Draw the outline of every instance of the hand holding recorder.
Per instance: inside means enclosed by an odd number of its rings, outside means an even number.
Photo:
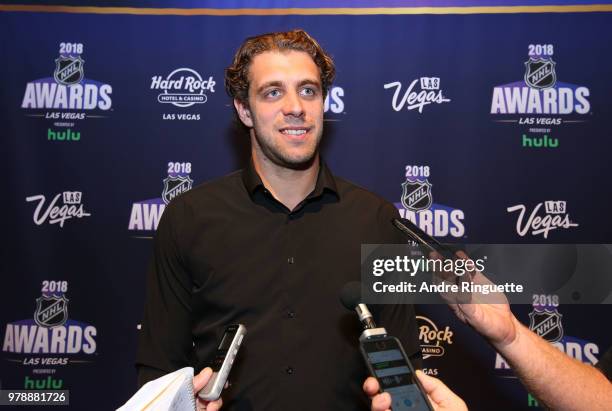
[[[204,388],[208,384],[210,380],[213,375],[213,370],[209,367],[205,367],[198,375],[194,376],[193,381],[194,393],[196,400],[197,411],[218,411],[222,406],[223,400],[220,398],[214,401],[208,401],[203,399],[198,396],[198,392]]]
[[[227,384],[230,371],[246,333],[246,327],[241,324],[233,324],[226,327],[223,334],[212,362],[212,368],[208,367],[201,371],[193,380],[194,388],[194,394],[197,394],[197,404],[198,410],[215,411],[221,408],[222,402],[220,396],[223,389]]]
[[[417,369],[416,375],[431,403],[435,411],[468,411],[467,407],[464,401],[447,387],[441,380],[427,375]],[[386,411],[390,409],[392,404],[391,396],[386,393],[380,393],[380,387],[377,380],[370,376],[365,382],[363,386],[363,390],[371,399],[371,411]]]
[[[345,285],[341,294],[341,303],[349,310],[356,311],[363,326],[363,332],[359,338],[360,344],[360,350],[370,373],[375,379],[376,389],[370,392],[366,391],[369,395],[382,391],[384,394],[380,397],[373,399],[372,406],[383,407],[388,399],[394,411],[435,411],[419,381],[415,376],[415,371],[399,340],[392,336],[388,335],[385,329],[377,326],[367,306],[361,302],[361,283],[353,282]],[[370,382],[367,387],[375,387]]]

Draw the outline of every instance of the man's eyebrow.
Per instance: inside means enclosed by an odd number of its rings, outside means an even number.
[[[298,83],[298,87],[301,87],[305,85],[313,85],[319,87],[317,88],[321,88],[321,82],[317,80],[311,79],[306,79],[304,80],[303,80]]]
[[[283,86],[282,82],[278,81],[270,81],[261,85],[257,90],[258,93],[261,92],[267,88],[272,87],[281,87]]]

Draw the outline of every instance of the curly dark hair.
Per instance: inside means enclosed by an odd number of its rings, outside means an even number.
[[[233,98],[248,106],[248,98],[249,82],[248,73],[251,62],[255,56],[264,52],[274,50],[282,51],[287,50],[301,51],[310,55],[319,69],[323,91],[323,96],[325,96],[334,79],[335,73],[335,68],[333,60],[321,47],[316,40],[303,30],[297,29],[287,32],[275,32],[247,38],[237,51],[231,65],[225,69],[225,87],[228,94]]]

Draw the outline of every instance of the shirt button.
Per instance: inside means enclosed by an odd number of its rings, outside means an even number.
[[[294,264],[294,257],[289,257],[287,260],[288,263],[290,264]]]
[[[287,312],[287,316],[290,318],[295,318],[295,314],[296,315],[294,311],[290,310]]]
[[[289,366],[289,368],[288,366],[285,370],[286,373],[290,375],[293,374],[294,370],[293,368]]]

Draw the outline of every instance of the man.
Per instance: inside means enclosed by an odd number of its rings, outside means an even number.
[[[612,402],[612,385],[608,379],[610,374],[609,365],[612,353],[609,349],[596,368],[570,357],[520,323],[513,314],[508,303],[501,300],[495,304],[479,301],[480,294],[472,294],[472,300],[470,304],[456,302],[455,296],[446,297],[449,305],[459,319],[469,325],[486,339],[493,347],[509,364],[527,390],[535,396],[546,409],[569,411],[589,410],[593,411],[610,409]],[[466,411],[465,403],[438,380],[418,372],[419,378],[428,394],[436,411]],[[391,405],[391,399],[387,393],[378,394],[379,386],[375,379],[369,378],[364,384],[363,389],[372,399],[372,411],[387,411]],[[482,273],[475,272],[472,281],[482,284],[492,284]],[[460,251],[457,256],[463,259],[469,258],[465,253]]]
[[[369,406],[360,386],[367,372],[357,347],[359,320],[340,305],[338,296],[343,284],[360,278],[360,243],[396,243],[405,241],[389,222],[398,213],[391,204],[341,178],[334,177],[320,158],[319,145],[323,130],[323,101],[335,74],[333,61],[306,32],[299,30],[284,33],[273,33],[247,39],[236,54],[232,65],[226,71],[226,86],[240,120],[248,129],[251,143],[251,162],[245,169],[196,188],[175,199],[164,211],[156,236],[153,262],[148,278],[147,300],[137,359],[140,384],[186,365],[201,369],[215,349],[225,325],[243,322],[248,331],[231,373],[232,384],[223,394],[224,407],[241,410],[363,409]],[[402,340],[408,355],[421,358],[412,306],[381,306],[373,309],[378,321]],[[196,377],[197,388],[206,379]]]

